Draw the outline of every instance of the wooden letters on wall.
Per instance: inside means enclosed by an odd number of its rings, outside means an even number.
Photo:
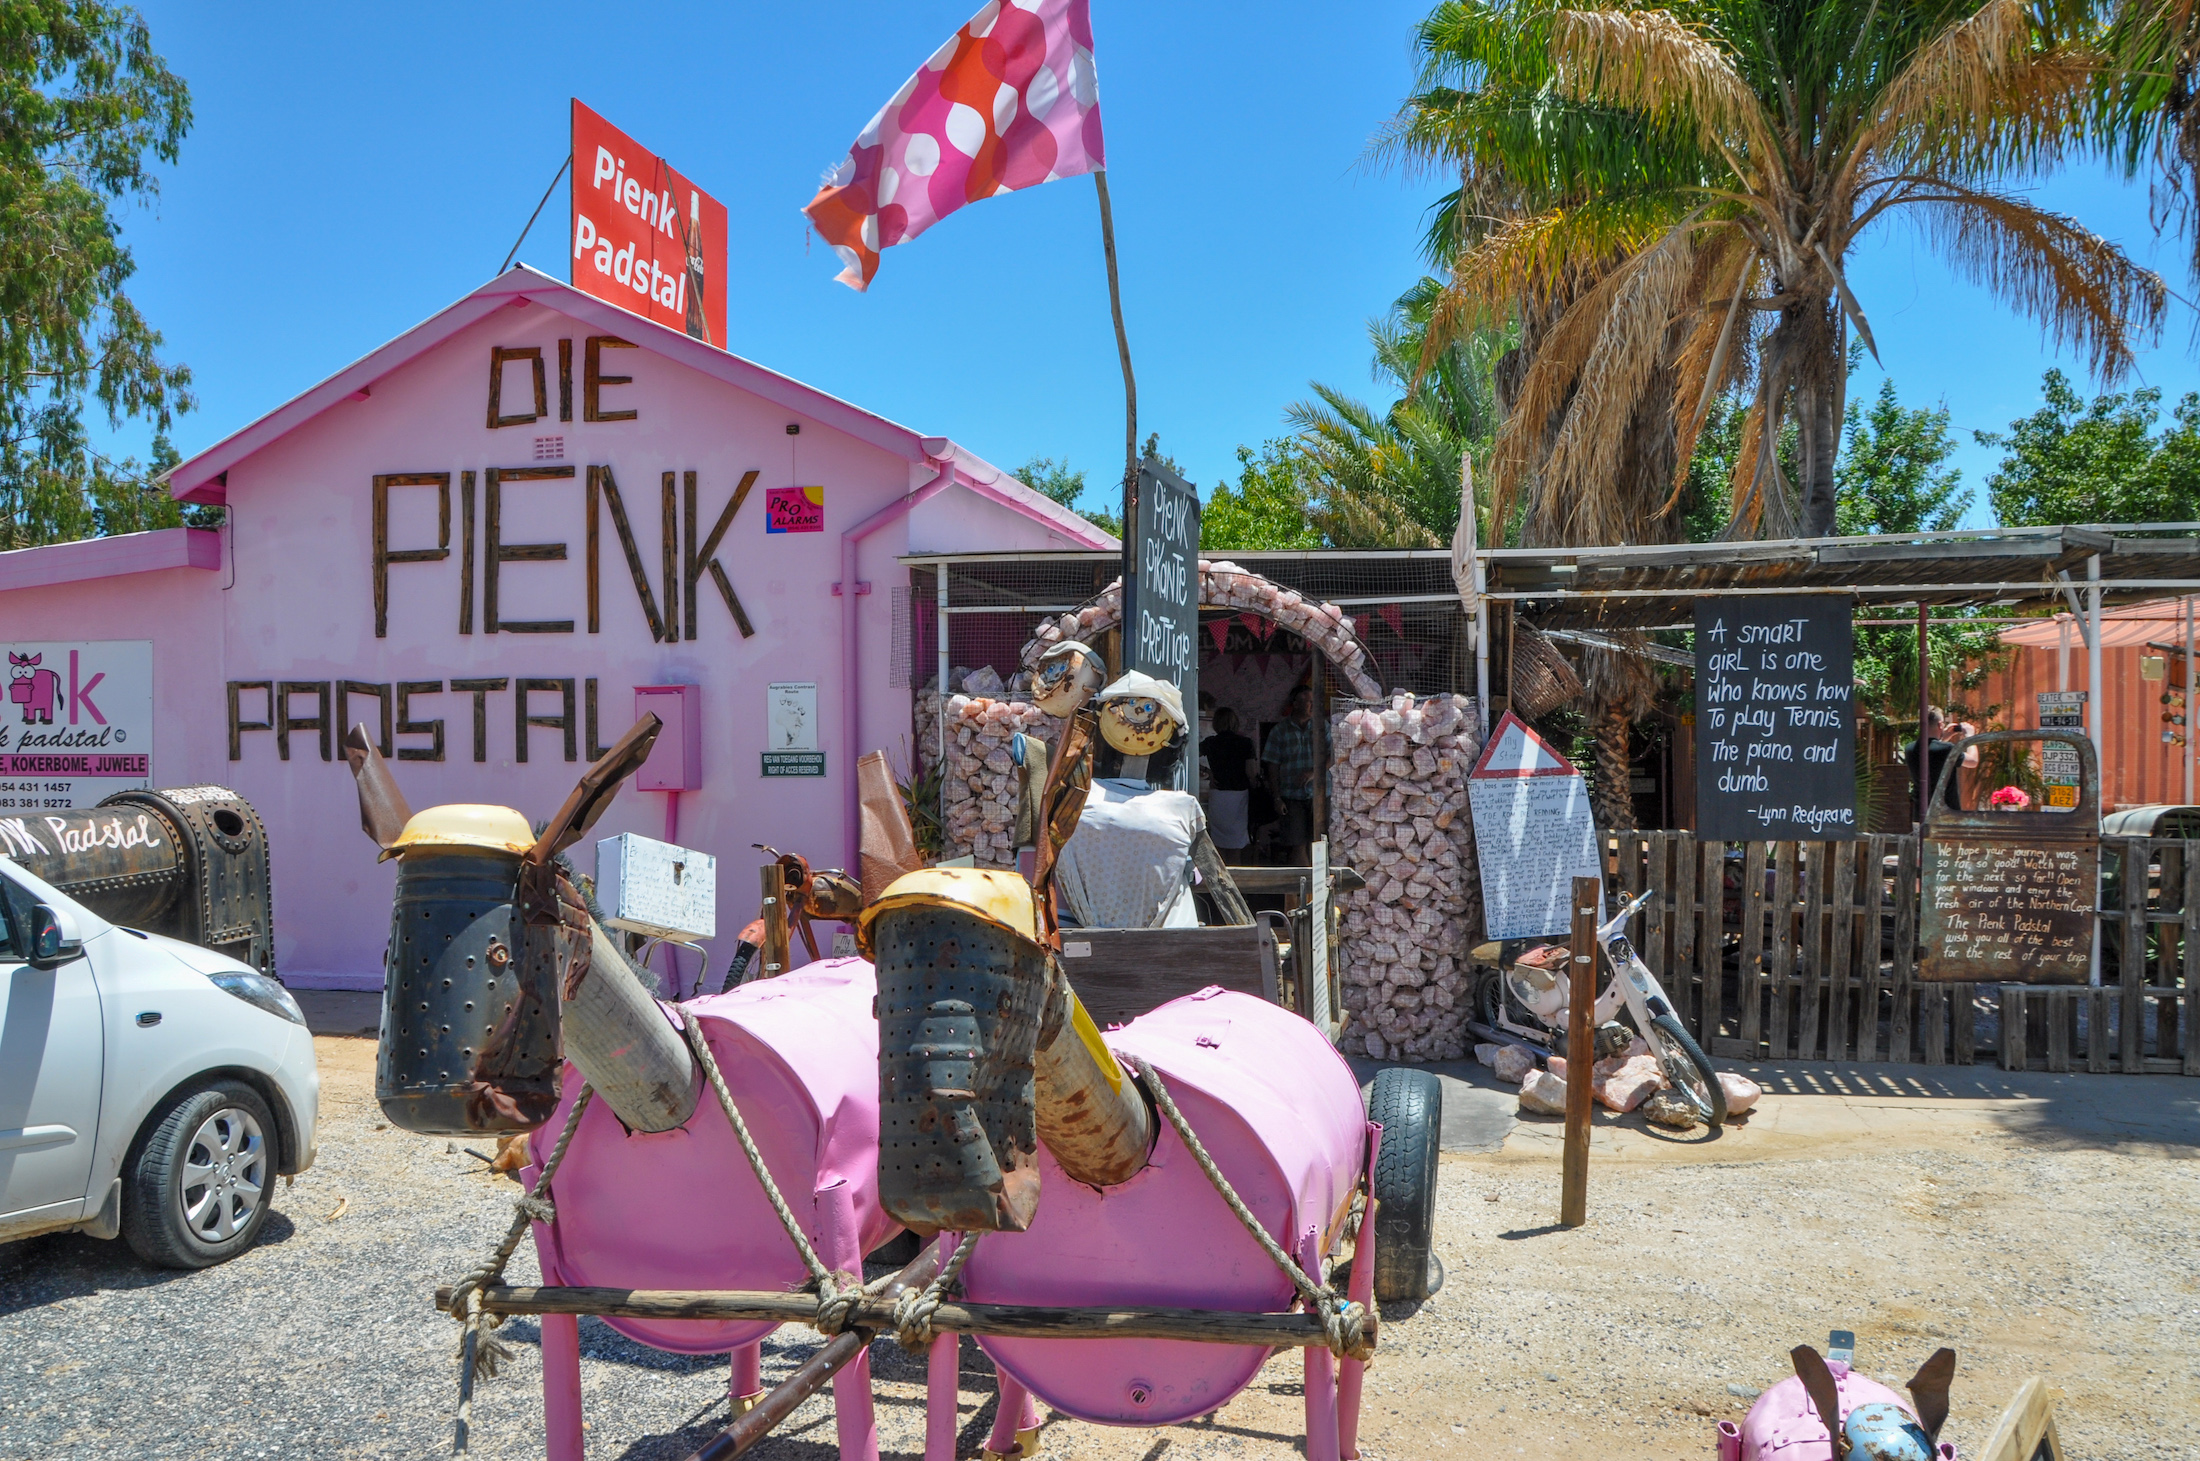
[[[414,719],[412,699],[445,693],[444,680],[385,683],[350,680],[310,681],[239,680],[227,682],[229,760],[242,761],[244,733],[274,731],[279,760],[290,761],[292,732],[316,732],[321,760],[333,760],[337,728],[354,724],[349,707],[353,696],[372,698],[377,703],[378,747],[384,755],[407,761],[445,761],[445,721]],[[598,680],[563,677],[451,679],[449,691],[472,695],[472,761],[488,761],[488,696],[509,691],[514,697],[514,762],[528,763],[530,728],[559,730],[563,761],[579,761],[584,737],[588,761],[600,759],[609,748],[601,743]],[[261,719],[245,719],[243,702],[246,691],[258,691],[264,698]],[[556,713],[537,711],[529,697],[536,695],[559,696]],[[292,714],[293,698],[312,696],[310,714]],[[428,745],[395,745],[395,737],[428,736]]]

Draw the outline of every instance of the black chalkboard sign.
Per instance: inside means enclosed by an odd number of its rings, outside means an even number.
[[[1840,840],[1858,836],[1854,763],[1853,600],[1839,596],[1798,595],[1704,599],[1695,607],[1697,837],[1707,840]]]
[[[1196,488],[1165,467],[1149,461],[1141,465],[1134,537],[1137,567],[1127,586],[1124,621],[1126,666],[1177,686],[1187,718],[1193,721],[1192,743],[1197,740],[1199,567],[1201,505]],[[1178,788],[1197,792],[1196,747],[1178,760]]]

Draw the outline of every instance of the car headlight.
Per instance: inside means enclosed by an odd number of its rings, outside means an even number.
[[[256,972],[241,970],[208,972],[206,976],[217,986],[250,1004],[302,1026],[307,1025],[302,1011],[286,988],[272,978]]]

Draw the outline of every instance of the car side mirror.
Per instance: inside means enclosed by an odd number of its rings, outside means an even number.
[[[33,906],[28,920],[30,949],[26,962],[38,969],[52,969],[83,957],[82,945],[73,926],[52,906],[41,903]]]

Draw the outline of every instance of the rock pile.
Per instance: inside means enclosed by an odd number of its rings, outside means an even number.
[[[1440,694],[1420,700],[1401,693],[1383,703],[1334,716],[1331,725],[1330,821],[1331,857],[1361,871],[1368,887],[1341,895],[1348,1043],[1376,1058],[1419,1060],[1459,1059],[1469,1051],[1467,944],[1480,924],[1480,888],[1466,798],[1466,776],[1481,748],[1478,720],[1469,697]]]
[[[998,697],[1006,693],[996,673],[989,668],[961,678],[967,690],[991,689],[995,694],[958,693],[947,697],[947,765],[943,779],[947,857],[973,854],[980,867],[1013,868],[1017,859],[1012,844],[1019,780],[1009,745],[1010,736],[1020,731],[1051,743],[1058,741],[1062,723],[1029,703]],[[917,699],[916,716],[920,776],[939,756],[940,696],[930,688]]]

